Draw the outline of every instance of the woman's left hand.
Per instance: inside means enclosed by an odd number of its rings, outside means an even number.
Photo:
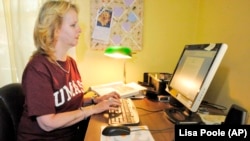
[[[119,99],[121,98],[120,95],[115,92],[110,92],[112,93],[109,93],[105,95],[95,98],[95,102],[98,103],[104,100],[109,100],[110,98]]]

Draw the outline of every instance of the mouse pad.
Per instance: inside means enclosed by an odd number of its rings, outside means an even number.
[[[144,126],[127,126],[129,127],[131,131],[130,135],[113,136],[105,136],[101,134],[101,141],[155,141],[152,136],[147,126],[143,125]],[[105,126],[102,126],[101,129],[101,133],[102,131],[103,130]]]

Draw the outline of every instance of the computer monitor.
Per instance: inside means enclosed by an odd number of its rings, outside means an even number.
[[[183,108],[173,106],[172,108],[165,110],[169,119],[176,124],[197,124],[201,123],[201,118],[196,113],[205,95],[216,72],[220,64],[227,49],[227,44],[223,43],[216,43],[214,44],[191,44],[185,46],[181,55],[174,71],[171,79],[166,89],[166,90],[171,96],[174,100],[182,104]]]

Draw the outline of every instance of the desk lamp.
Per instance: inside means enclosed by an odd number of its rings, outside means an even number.
[[[110,46],[106,48],[104,54],[105,55],[113,58],[124,59],[124,65],[123,72],[124,82],[126,85],[126,63],[125,59],[129,59],[132,58],[132,52],[130,48],[123,46]]]

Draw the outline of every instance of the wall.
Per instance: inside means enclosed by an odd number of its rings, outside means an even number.
[[[250,1],[246,0],[235,1],[233,0],[210,0],[208,1],[201,1],[201,7],[200,12],[202,16],[199,19],[199,31],[198,35],[200,35],[198,39],[199,42],[224,42],[228,44],[229,48],[218,71],[210,88],[207,94],[207,100],[230,107],[233,102],[245,108],[250,111],[249,95],[248,91],[250,82],[249,76],[250,68],[250,64],[248,63],[250,48],[249,35],[250,37],[250,19],[249,15],[250,11],[249,7]]]
[[[249,30],[250,20],[249,14],[250,10],[248,7],[250,1],[246,0],[237,1],[233,0],[192,0],[184,1],[162,0],[152,1],[154,0],[144,0],[144,18],[143,41],[143,50],[134,55],[132,59],[127,62],[127,82],[142,80],[142,76],[143,72],[172,72],[177,62],[179,56],[185,44],[196,43],[224,42],[228,44],[229,48],[213,81],[206,95],[206,99],[210,102],[230,107],[232,103],[236,103],[250,111],[250,106],[247,89],[250,82],[249,76],[250,68],[248,61],[248,52],[250,52],[250,47],[249,38],[250,34]],[[89,48],[89,40],[90,36],[89,31],[89,0],[83,0],[80,4],[81,10],[80,17],[80,21],[83,31],[80,43],[77,47],[77,60],[86,88],[92,85],[122,80],[122,61],[105,57],[102,51],[95,51]]]
[[[132,59],[127,61],[127,82],[142,80],[143,74],[145,72],[172,72],[177,62],[179,56],[185,44],[194,42],[195,36],[195,29],[197,22],[197,10],[198,2],[197,0],[183,1],[180,7],[180,2],[168,0],[157,0],[157,2],[149,0],[144,0],[144,15],[143,38],[143,46],[141,51],[133,55]],[[89,13],[89,0],[86,0],[79,3],[81,8],[80,21],[83,32],[80,38],[80,42],[77,48],[77,54],[78,58],[77,61],[79,65],[80,71],[82,74],[83,80],[86,87],[96,84],[106,83],[109,82],[123,80],[123,61],[109,58],[103,55],[103,51],[98,51],[92,50],[89,46],[89,41],[90,37],[89,30],[90,18]]]

